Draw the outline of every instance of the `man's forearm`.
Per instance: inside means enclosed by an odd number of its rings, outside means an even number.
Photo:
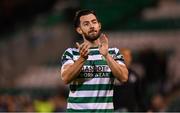
[[[123,82],[127,81],[128,79],[128,71],[126,67],[126,66],[121,65],[116,62],[108,53],[105,57],[108,65],[110,68],[114,76],[119,80]]]
[[[67,84],[74,80],[80,73],[82,69],[83,65],[85,61],[85,59],[81,57],[73,64],[68,66],[69,67],[63,67],[65,68],[61,74],[63,80],[65,84]]]

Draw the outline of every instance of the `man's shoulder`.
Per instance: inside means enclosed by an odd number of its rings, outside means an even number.
[[[65,49],[65,50],[62,56],[68,55],[69,56],[73,57],[75,53],[76,54],[79,54],[79,50],[76,48],[69,48]]]
[[[70,52],[77,51],[79,50],[76,48],[68,48],[64,51],[66,51]]]
[[[109,50],[120,50],[116,47],[110,47]]]
[[[112,47],[107,50],[110,51],[116,54],[119,52],[119,49],[115,47]]]

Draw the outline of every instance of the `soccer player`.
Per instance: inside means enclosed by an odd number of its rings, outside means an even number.
[[[97,18],[95,12],[91,10],[81,10],[76,13],[74,21],[75,30],[82,36],[83,40],[83,44],[76,43],[77,48],[69,48],[63,53],[62,58],[61,77],[65,84],[69,84],[70,88],[67,107],[67,112],[110,112],[114,110],[113,103],[113,88],[114,78],[116,77],[119,81],[123,82],[127,81],[128,77],[128,71],[126,67],[122,56],[117,48],[108,48],[108,37],[100,32],[101,30],[101,24]]]

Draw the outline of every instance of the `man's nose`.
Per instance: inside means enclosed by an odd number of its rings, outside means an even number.
[[[89,24],[90,28],[91,29],[95,28],[94,27],[92,23]]]
[[[91,30],[95,28],[94,27],[93,25],[90,25],[90,28]]]

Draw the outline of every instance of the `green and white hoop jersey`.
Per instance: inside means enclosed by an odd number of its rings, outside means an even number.
[[[98,47],[93,47],[95,48],[90,48],[90,52],[86,61],[79,76],[73,81],[70,84],[70,90],[69,94],[67,107],[67,111],[78,112],[112,112],[114,108],[113,105],[113,91],[114,77],[105,59],[100,53]],[[80,57],[79,52],[79,50],[75,48],[68,48],[64,53],[62,57],[62,70],[64,65],[73,63]],[[112,57],[120,64],[125,65],[124,62],[123,56],[119,53],[119,49],[115,48],[109,48],[109,52]]]

